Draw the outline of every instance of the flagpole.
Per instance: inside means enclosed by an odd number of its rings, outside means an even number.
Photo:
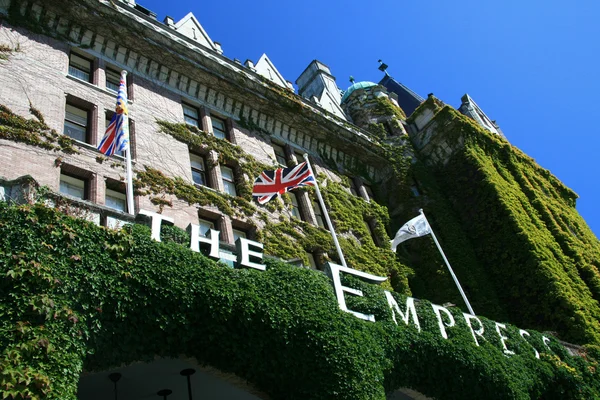
[[[423,209],[418,210],[423,216],[427,222],[431,232],[432,237],[448,268],[455,283],[458,288],[461,295],[469,311],[472,315],[476,315],[475,314],[461,286],[452,268],[435,235],[423,211]]]
[[[127,209],[129,214],[134,215],[135,213],[133,192],[132,173],[131,146],[129,146],[125,151],[126,155],[126,189],[127,205]]]
[[[326,220],[326,222],[331,234],[342,265],[342,266],[347,268],[347,265],[338,241],[332,224],[330,219],[322,197],[320,191],[316,175],[314,173],[308,158],[308,154],[305,153],[303,156],[307,164],[310,174],[314,177],[315,183],[315,188],[318,199],[322,210]]]

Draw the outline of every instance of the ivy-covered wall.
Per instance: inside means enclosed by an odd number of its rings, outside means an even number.
[[[470,245],[464,248],[475,254],[478,264],[485,270],[489,280],[495,289],[494,293],[510,321],[516,324],[556,332],[561,339],[577,343],[600,343],[600,273],[600,243],[575,209],[576,194],[566,187],[548,171],[542,168],[533,160],[501,138],[493,135],[450,107],[438,109],[433,121],[437,126],[436,136],[450,144],[464,142],[445,165],[422,157],[430,172],[452,206],[452,214],[457,218]],[[443,234],[446,230],[446,223],[440,220],[436,225]]]
[[[42,205],[16,207],[0,204],[0,398],[74,399],[80,371],[104,370],[129,362],[184,355],[246,379],[274,399],[385,399],[385,393],[404,386],[440,399],[588,399],[600,396],[597,362],[590,357],[570,357],[561,345],[552,340],[548,349],[539,333],[532,331],[525,341],[514,326],[507,326],[508,346],[517,354],[505,356],[492,321],[482,318],[486,336],[477,347],[459,309],[451,309],[457,326],[446,328],[449,339],[443,339],[429,301],[416,303],[421,332],[411,323],[407,325],[398,317],[396,326],[381,288],[349,279],[344,284],[362,289],[365,296],[348,299],[349,308],[375,314],[377,322],[367,322],[339,310],[329,278],[319,272],[267,260],[267,271],[231,269],[168,239],[178,235],[166,231],[161,244],[150,239],[149,228],[137,225],[115,232],[63,214]],[[404,310],[405,296],[393,295]],[[540,360],[535,358],[533,347],[541,352]]]

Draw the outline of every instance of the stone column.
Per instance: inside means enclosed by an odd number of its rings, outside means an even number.
[[[296,191],[296,195],[298,200],[300,212],[303,220],[313,225],[317,225],[316,219],[309,194],[305,191]]]
[[[224,192],[224,187],[222,179],[221,171],[220,166],[218,160],[218,154],[215,150],[211,150],[206,157],[209,180],[210,187],[211,187],[221,192]]]
[[[200,112],[201,126],[200,128],[204,131],[208,133],[213,134],[212,122],[210,116],[210,110],[206,107],[200,107]]]
[[[234,240],[233,229],[230,216],[222,215],[217,222],[221,233],[221,241],[225,242],[229,244],[234,244]]]

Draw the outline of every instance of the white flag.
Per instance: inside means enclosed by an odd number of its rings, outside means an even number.
[[[396,247],[401,243],[409,239],[423,236],[431,233],[431,229],[424,215],[421,214],[404,224],[397,232],[394,238],[391,242],[391,247],[392,251],[396,252]]]

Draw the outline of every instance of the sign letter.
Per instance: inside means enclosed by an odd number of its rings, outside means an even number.
[[[479,346],[476,336],[478,336],[482,339],[485,340],[484,336],[483,335],[484,331],[484,327],[481,321],[475,316],[471,314],[463,313],[466,322],[469,327],[473,337],[477,346]],[[476,320],[480,327],[481,328],[475,331],[473,328],[471,324],[471,320]]]
[[[190,234],[191,238],[190,249],[196,252],[200,252],[200,243],[208,244],[210,247],[210,251],[208,256],[214,259],[219,259],[219,231],[210,229],[208,236],[209,237],[205,237],[200,234],[200,226],[198,225],[190,224],[187,229]]]
[[[162,221],[164,221],[171,225],[175,224],[174,223],[174,219],[157,213],[141,209],[138,214],[149,217],[151,220],[151,238],[159,242],[161,241],[160,235],[161,225]]]
[[[254,259],[258,259],[258,261],[262,261],[263,254],[262,253],[263,245],[258,242],[249,240],[245,238],[240,237],[236,242],[236,247],[238,255],[237,262],[237,267],[246,267],[253,268],[264,271],[266,269],[266,265],[261,263],[251,262],[250,257]],[[261,250],[260,252],[252,250],[250,250],[250,245],[253,248]]]
[[[496,321],[495,326],[496,324],[496,330],[500,338],[504,351],[505,354],[510,355],[512,355],[516,354],[512,351],[507,349],[506,343],[505,343],[508,338],[507,336],[504,336],[500,330],[502,327],[502,329],[506,329],[506,325],[505,324],[497,323]]]
[[[328,263],[328,267],[332,278],[339,307],[342,310],[350,313],[361,319],[373,322],[375,322],[375,317],[371,314],[365,314],[351,310],[347,308],[344,296],[344,292],[350,293],[359,296],[363,296],[362,291],[348,287],[342,286],[340,276],[340,272],[344,272],[361,278],[371,283],[381,283],[388,279],[385,277],[380,277],[332,263]]]
[[[519,332],[522,338],[527,342],[527,341],[525,338],[525,336],[530,336],[530,334],[526,331],[522,329],[520,329]],[[532,345],[532,349],[533,348],[535,353],[535,357],[539,359],[540,357],[539,353]]]
[[[441,334],[444,339],[448,338],[445,328],[445,326],[450,327],[454,326],[455,325],[455,321],[451,313],[444,307],[433,304],[432,303],[432,307],[437,317],[440,330]],[[450,321],[451,322],[445,324],[442,320],[441,316],[440,311],[445,313],[449,319]]]
[[[387,301],[389,306],[392,311],[392,317],[397,326],[396,313],[400,315],[405,324],[408,325],[410,316],[412,316],[413,321],[419,332],[421,331],[420,325],[418,319],[414,302],[414,298],[410,297],[407,297],[406,302],[406,314],[402,313],[396,301],[392,295],[389,291],[384,291]]]

